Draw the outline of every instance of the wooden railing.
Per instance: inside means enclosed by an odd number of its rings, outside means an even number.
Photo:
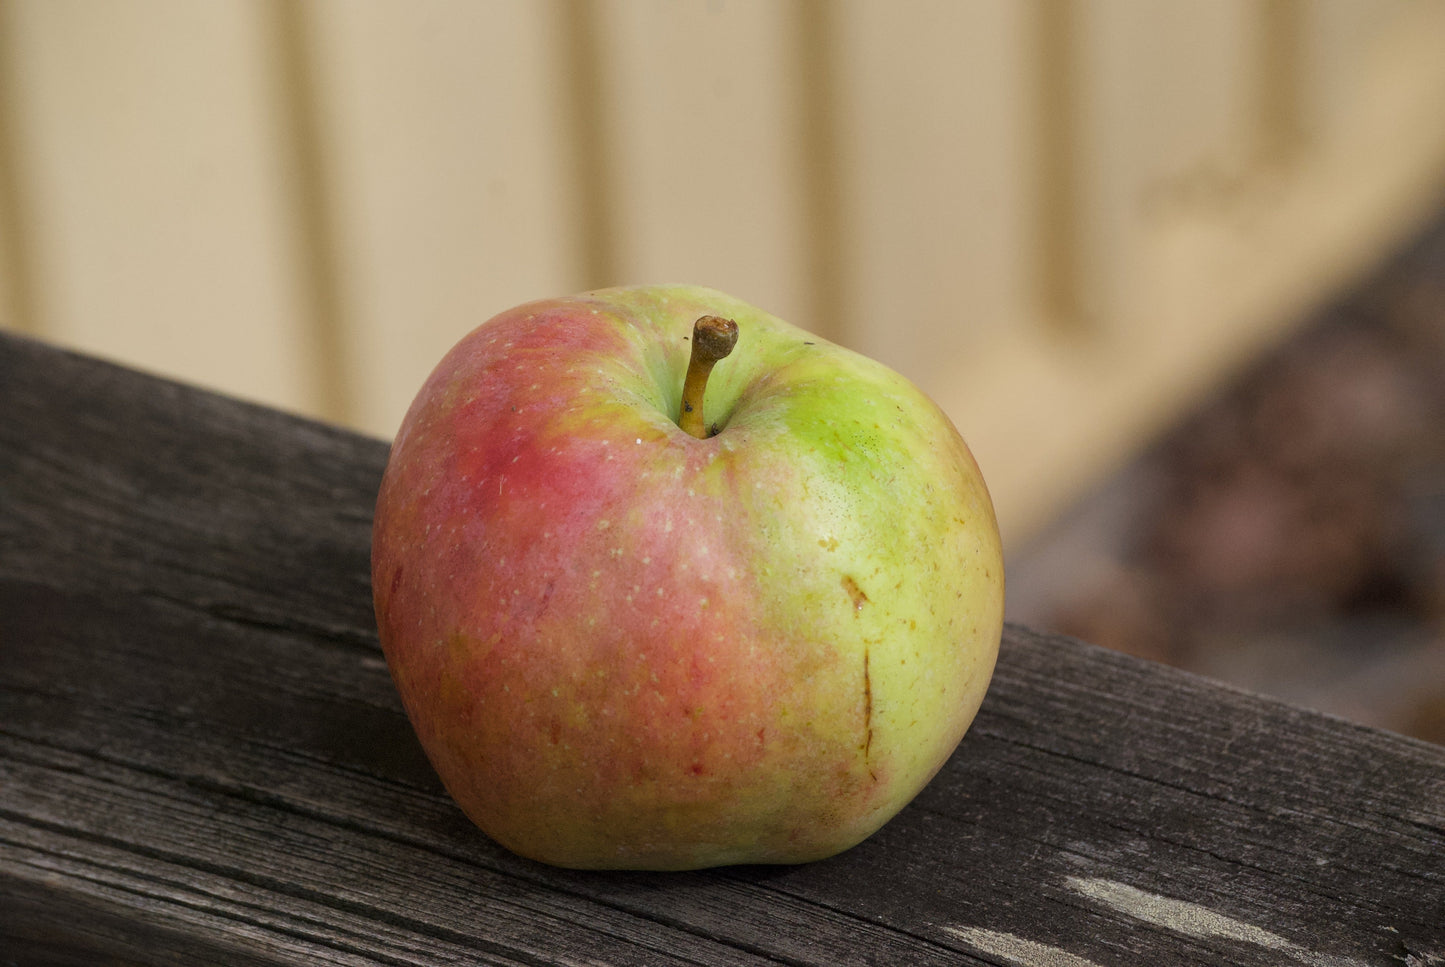
[[[683,873],[573,872],[520,859],[484,836],[450,800],[412,732],[377,640],[368,575],[372,509],[387,450],[385,443],[170,384],[0,333],[0,963],[31,967],[62,964],[377,965],[961,965],[1004,967],[1241,967],[1434,965],[1445,961],[1445,748],[1306,711],[1080,642],[1008,625],[989,693],[962,744],[918,798],[870,839],[834,858],[795,867],[735,867]]]
[[[1207,388],[1280,334],[1300,309],[1372,262],[1438,202],[1445,179],[1445,4],[1396,0],[1145,0],[674,2],[580,0],[394,3],[148,0],[118,4],[0,0],[0,320],[8,327],[387,436],[427,370],[454,340],[490,314],[523,300],[620,282],[683,280],[715,285],[895,365],[936,395],[970,439],[994,490],[1007,537],[1020,538]]]

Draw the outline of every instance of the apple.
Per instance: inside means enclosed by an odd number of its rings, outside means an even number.
[[[480,325],[447,354],[420,390],[395,439],[376,505],[372,566],[376,617],[389,668],[421,743],[451,796],[483,831],[522,857],[573,868],[687,869],[739,863],[798,863],[834,855],[870,836],[918,793],[952,753],[981,704],[995,663],[1002,625],[1003,569],[994,509],[977,465],[951,422],[919,389],[894,371],[714,290],[689,286],[615,288],[519,306]]]

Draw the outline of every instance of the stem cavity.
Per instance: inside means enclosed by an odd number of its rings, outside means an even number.
[[[678,425],[686,432],[698,439],[706,439],[708,434],[703,412],[703,403],[708,377],[714,365],[733,351],[738,339],[738,327],[734,320],[714,316],[703,316],[695,322],[691,344],[691,353],[684,382]]]

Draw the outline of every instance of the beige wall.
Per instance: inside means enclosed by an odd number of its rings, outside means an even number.
[[[1445,7],[1434,0],[556,0],[383,2],[247,0],[0,0],[0,324],[219,389],[389,436],[431,364],[468,328],[516,302],[619,282],[686,280],[717,286],[895,365],[937,397],[973,444],[1014,544],[1216,382],[1280,335],[1299,311],[1368,266],[1435,208],[1445,187]]]

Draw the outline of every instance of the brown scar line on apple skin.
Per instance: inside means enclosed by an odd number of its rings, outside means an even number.
[[[851,575],[843,575],[841,582],[843,587],[850,597],[853,603],[855,612],[861,612],[865,604],[869,603],[869,598]]]
[[[870,650],[865,647],[863,665],[865,737],[863,747],[865,763],[868,763],[871,752],[871,745],[873,738],[873,700],[871,682],[870,659]],[[876,782],[877,778],[869,762],[869,776]]]

